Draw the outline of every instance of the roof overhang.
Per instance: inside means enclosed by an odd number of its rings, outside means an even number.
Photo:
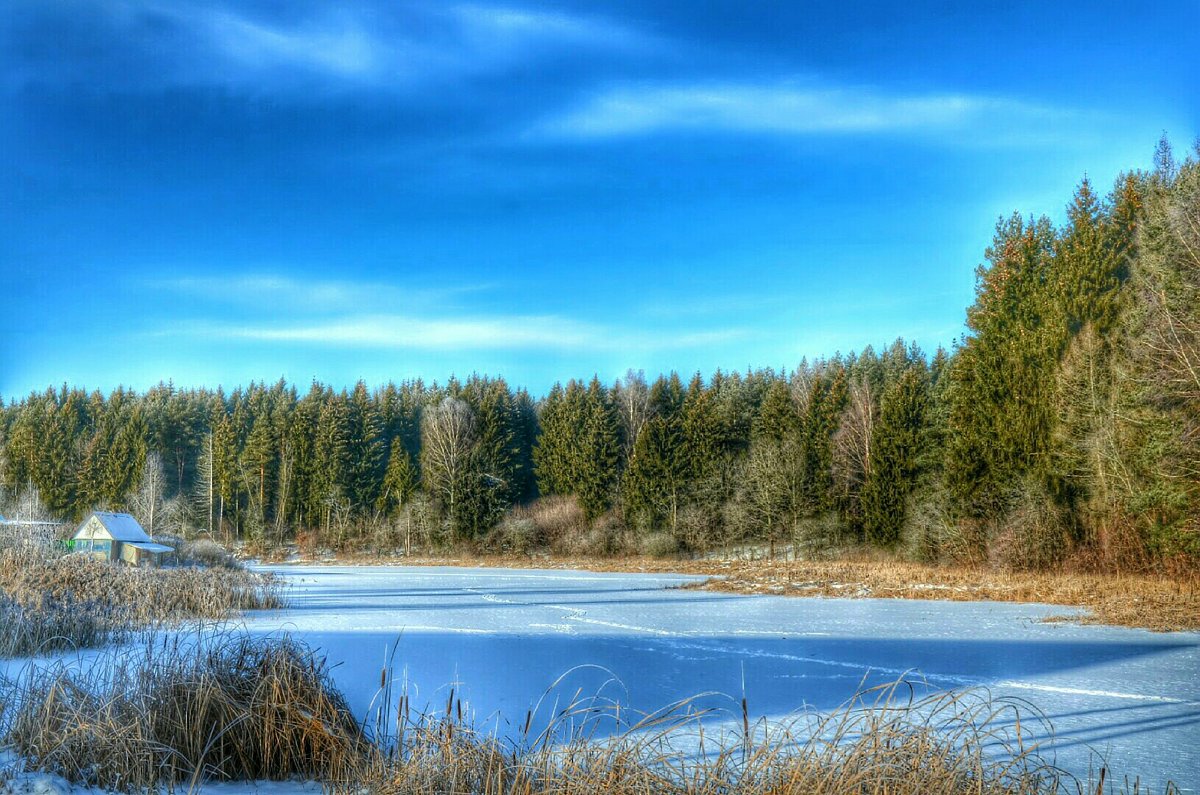
[[[123,542],[130,546],[147,552],[162,553],[173,552],[174,548],[164,545],[155,543],[135,542]]]

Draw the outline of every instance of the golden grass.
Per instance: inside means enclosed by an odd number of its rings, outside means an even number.
[[[266,638],[206,631],[189,636],[166,636],[149,641],[140,652],[114,651],[82,668],[62,663],[32,668],[5,686],[2,701],[9,706],[3,720],[3,742],[21,756],[29,768],[61,776],[73,782],[111,790],[136,791],[212,779],[239,780],[304,778],[330,781],[347,780],[368,755],[367,741],[340,693],[332,684],[324,661],[304,645],[286,637]]]
[[[1200,572],[1179,571],[1162,575],[1040,571],[1025,572],[979,567],[933,565],[885,559],[860,558],[829,561],[801,561],[729,559],[594,558],[528,557],[464,555],[460,556],[383,559],[372,557],[368,562],[402,565],[450,565],[519,568],[573,569],[606,572],[677,573],[711,576],[698,588],[735,593],[817,597],[878,598],[1039,603],[1084,609],[1084,614],[1062,619],[1163,631],[1200,630]],[[356,562],[351,556],[323,562]]]

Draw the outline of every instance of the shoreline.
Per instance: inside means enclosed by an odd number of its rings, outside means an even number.
[[[708,577],[702,582],[680,587],[731,593],[796,597],[876,598],[945,601],[983,601],[1042,604],[1079,609],[1084,613],[1046,619],[1145,629],[1157,632],[1200,631],[1200,577],[1182,578],[1140,574],[1105,574],[1062,572],[1013,572],[977,567],[953,567],[895,561],[855,559],[824,561],[794,561],[729,559],[589,558],[542,556],[462,555],[385,556],[347,555],[317,558],[300,557],[287,560],[259,559],[263,565],[352,566],[433,566],[586,571],[616,573],[676,574]]]

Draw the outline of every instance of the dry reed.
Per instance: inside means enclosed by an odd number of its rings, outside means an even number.
[[[331,684],[325,662],[305,646],[287,637],[267,638],[221,632],[151,638],[140,650],[116,650],[84,669],[64,663],[30,667],[5,691],[4,742],[21,756],[29,768],[57,775],[73,782],[115,790],[138,791],[205,780],[308,779],[344,782],[368,755],[365,738],[339,691]]]

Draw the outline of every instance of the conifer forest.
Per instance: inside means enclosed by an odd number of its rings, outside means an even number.
[[[606,555],[630,550],[693,553],[745,546],[808,550],[867,546],[919,560],[1151,570],[1200,557],[1200,150],[1180,159],[1163,143],[1151,171],[1125,174],[1109,189],[1083,180],[1069,199],[1065,224],[1019,213],[1000,220],[976,276],[976,298],[966,312],[965,333],[951,349],[926,350],[906,339],[799,363],[792,369],[648,374],[633,371],[612,383],[582,373],[537,396],[494,375],[335,387],[324,384],[252,383],[234,388],[178,388],[167,382],[143,392],[119,388],[107,395],[68,384],[6,402],[0,415],[4,514],[75,521],[92,509],[133,510],[157,531],[202,532],[264,548],[300,542],[341,550],[433,549],[457,545],[502,551],[538,545],[537,505],[573,511],[584,551]]]

